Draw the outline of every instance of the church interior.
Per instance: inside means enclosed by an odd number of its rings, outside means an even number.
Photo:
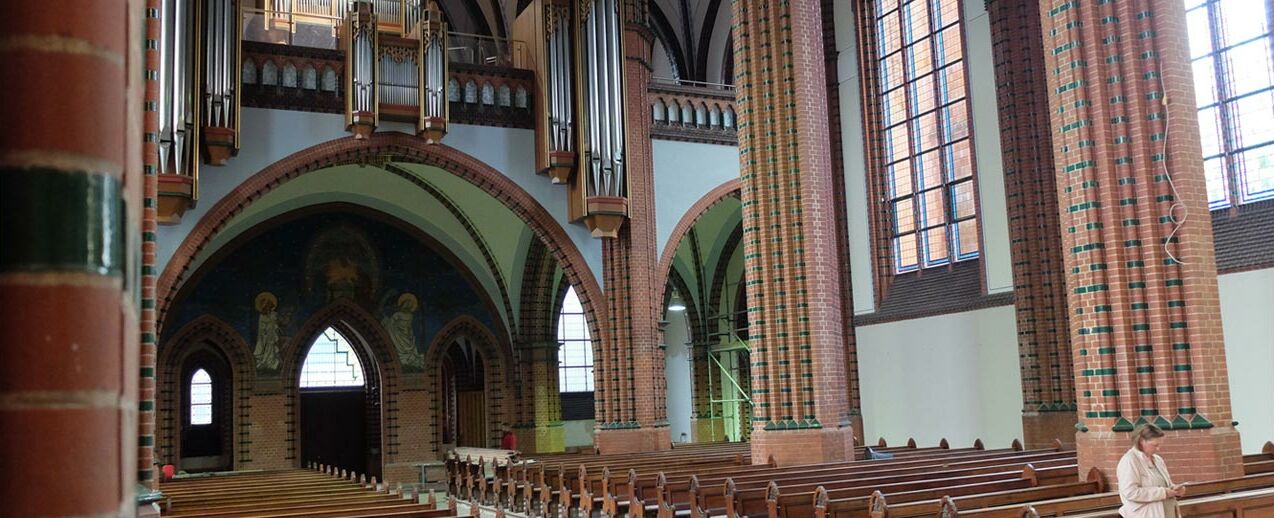
[[[18,122],[0,141],[0,327],[18,333],[0,352],[0,516],[506,517],[1274,517],[1274,0],[50,0],[10,3],[0,41],[4,117]]]

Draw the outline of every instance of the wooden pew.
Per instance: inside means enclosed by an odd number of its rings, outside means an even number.
[[[455,516],[455,509],[438,509],[434,501],[421,504],[415,490],[405,495],[392,495],[373,479],[327,467],[307,470],[286,470],[207,477],[194,477],[160,483],[160,490],[165,493],[168,504],[162,515],[177,518],[245,517],[286,518],[299,517],[330,518],[359,518],[377,516],[405,518],[423,518]]]
[[[1010,458],[1020,456],[1057,455],[1054,450],[1035,450],[1028,452],[1007,449],[986,451],[963,451],[953,450],[949,453],[884,460],[860,461],[763,469],[739,469],[735,472],[704,473],[687,477],[668,476],[656,483],[655,504],[650,505],[641,492],[644,488],[640,481],[635,491],[630,494],[628,501],[644,502],[646,514],[657,513],[661,516],[689,515],[692,502],[702,509],[707,509],[724,506],[724,484],[727,479],[733,479],[735,483],[752,483],[761,487],[773,479],[795,473],[804,475],[817,474],[831,478],[839,477],[848,472],[864,476],[883,473],[900,473],[928,471],[945,464],[964,462],[972,463],[985,462],[995,463],[997,459]],[[631,510],[634,506],[629,504],[630,514],[636,514]]]
[[[732,455],[750,459],[750,446],[745,443],[715,443],[690,447],[682,447],[669,451],[648,452],[608,455],[550,455],[550,462],[540,462],[540,457],[532,456],[524,464],[511,466],[505,477],[490,481],[490,490],[484,497],[480,488],[478,492],[486,503],[505,506],[511,509],[523,510],[535,503],[551,501],[551,496],[558,496],[562,485],[561,480],[566,480],[568,489],[578,466],[585,465],[593,472],[599,472],[603,466],[626,466],[633,463],[662,461],[676,465],[678,460],[706,456]],[[577,495],[578,489],[572,489]]]
[[[939,471],[919,476],[915,475],[829,482],[824,484],[809,482],[785,485],[773,482],[763,490],[749,490],[735,491],[733,497],[726,497],[725,515],[731,517],[764,515],[797,517],[814,515],[814,495],[820,487],[836,498],[868,497],[875,491],[888,492],[905,492],[921,490],[942,489],[952,493],[957,487],[986,484],[993,488],[1006,487],[1012,489],[1038,486],[1035,476],[1042,471],[1055,471],[1060,474],[1073,474],[1077,466],[1072,459],[1069,464],[1033,470],[1028,467],[1013,469],[1013,465],[999,467],[952,471]],[[783,492],[790,493],[793,497],[785,500],[781,498]]]
[[[970,486],[959,486],[938,491],[915,491],[891,493],[887,496],[876,490],[870,497],[831,499],[825,489],[821,488],[814,495],[814,515],[818,518],[842,518],[868,516],[875,518],[903,518],[939,516],[944,506],[957,506],[967,509],[1020,504],[1043,500],[1073,497],[1100,493],[1105,490],[1105,484],[1099,472],[1092,470],[1086,481],[1036,486],[1014,489],[1008,488],[998,489],[992,486],[998,484],[1009,486],[1009,482],[990,484],[969,492]]]
[[[1031,470],[1032,476],[1042,473],[1052,476],[1059,473],[1055,468],[1075,465],[1074,452],[1049,452],[1029,455],[1012,455],[963,461],[939,459],[939,462],[920,466],[896,466],[884,465],[872,466],[852,465],[826,470],[804,470],[777,476],[754,475],[728,478],[723,485],[702,486],[691,498],[692,506],[705,511],[724,509],[727,515],[743,513],[748,514],[766,513],[769,506],[768,498],[778,494],[771,492],[770,482],[775,482],[787,493],[794,494],[783,501],[804,508],[809,507],[814,492],[821,484],[830,491],[852,492],[856,496],[867,496],[871,491],[862,492],[862,487],[871,484],[923,484],[928,480],[993,474],[1020,473],[1034,461],[1038,470]],[[848,497],[852,495],[837,493],[832,498]],[[812,514],[812,509],[807,509],[805,516]]]

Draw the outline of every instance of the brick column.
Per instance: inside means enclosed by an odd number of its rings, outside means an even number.
[[[827,122],[828,112],[820,3],[816,0],[773,2],[766,0],[735,0],[734,7],[739,150],[741,155],[744,251],[752,351],[753,459],[761,463],[771,456],[781,465],[852,458],[853,432],[849,414],[841,293],[832,176],[840,173],[832,168]]]
[[[655,298],[654,273],[657,264],[654,210],[652,146],[650,138],[651,114],[647,98],[650,69],[651,32],[646,25],[646,2],[634,0],[624,2],[624,83],[629,216],[617,238],[603,240],[603,264],[608,320],[599,353],[594,360],[604,363],[595,372],[596,402],[596,425],[595,444],[603,453],[668,449],[672,444],[666,414],[664,360],[659,344],[658,322],[662,313]]]
[[[526,396],[528,419],[516,429],[519,449],[524,452],[544,453],[565,451],[565,432],[561,420],[561,410],[558,374],[558,342],[554,340],[527,344],[522,349],[527,377],[524,381],[523,389],[529,391]]]
[[[156,371],[157,349],[156,302],[156,241],[158,190],[158,152],[157,147],[159,86],[158,82],[159,52],[161,33],[160,0],[146,0],[145,24],[146,42],[144,53],[145,79],[142,162],[144,189],[142,209],[140,348],[139,383],[137,479],[152,489],[156,489],[158,481],[154,468],[155,460],[154,450],[156,430]]]
[[[833,203],[835,214],[838,261],[840,270],[841,316],[843,328],[847,382],[846,386],[851,422],[858,440],[863,430],[855,330],[853,320],[853,294],[850,267],[847,209],[842,141],[838,68],[839,54],[837,50],[834,14],[834,0],[820,0],[820,9],[822,16],[823,52],[828,109],[827,125],[832,167]]]
[[[1163,453],[1177,480],[1183,481],[1242,476],[1239,436],[1233,425],[1221,326],[1212,230],[1207,205],[1184,11],[1179,1],[1124,0],[1105,2],[1042,2],[1039,6],[1050,108],[1071,333],[1081,430],[1077,437],[1081,471],[1096,466],[1112,477],[1119,457],[1129,446],[1127,434],[1138,422],[1151,421],[1170,431]],[[1186,215],[1190,216],[1182,225],[1173,223]]]
[[[560,452],[564,450],[565,435],[562,425],[558,373],[557,321],[560,302],[569,286],[543,242],[535,240],[528,250],[522,281],[518,340],[515,350],[515,384],[512,388],[515,395],[515,416],[513,425],[520,451],[530,453]]]
[[[1065,302],[1066,291],[1056,178],[1053,173],[1053,150],[1038,0],[991,0],[987,5],[991,30],[1008,217],[1023,400],[1024,441],[1027,448],[1049,447],[1056,438],[1069,445],[1074,443],[1076,418],[1075,389]]]
[[[0,503],[13,516],[132,515],[137,471],[138,346],[137,259],[141,226],[142,42],[143,2],[81,2],[59,1],[11,3],[0,34],[0,75],[10,78],[0,105],[0,116],[14,127],[0,143],[0,307],[0,328],[8,333],[0,354],[0,460],[8,482],[0,485]]]

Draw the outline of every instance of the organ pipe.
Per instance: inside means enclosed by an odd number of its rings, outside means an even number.
[[[572,84],[575,73],[571,56],[571,7],[569,1],[546,2],[545,14],[547,39],[546,47],[548,106],[549,173],[554,183],[564,183],[568,181],[575,164],[575,146],[573,134],[574,110],[572,95]]]
[[[447,28],[442,11],[437,2],[431,1],[420,19],[420,45],[418,54],[421,64],[418,85],[419,99],[418,104],[419,108],[418,133],[428,143],[438,143],[446,133],[449,114],[449,103],[447,97],[448,66],[446,54],[447,44]]]
[[[205,149],[209,164],[222,165],[238,149],[238,130],[239,40],[238,29],[241,18],[233,0],[204,0],[202,12],[202,39],[203,59],[201,120]]]
[[[345,27],[346,41],[348,46],[346,50],[346,119],[347,129],[360,139],[369,137],[378,124],[379,108],[379,97],[377,92],[380,70],[379,47],[376,35],[376,17],[370,0],[354,0],[351,4]]]
[[[617,0],[594,0],[583,21],[583,47],[581,51],[584,68],[585,105],[587,110],[585,159],[588,184],[585,190],[588,196],[621,197],[626,195],[624,171],[623,94],[623,76],[620,46],[620,23]]]
[[[579,75],[583,91],[580,144],[585,174],[579,175],[573,189],[584,196],[583,219],[594,235],[600,237],[615,237],[627,213],[626,187],[623,83],[624,79],[621,41],[620,0],[589,0],[581,4],[580,23],[577,28],[581,44],[577,56],[582,69]]]
[[[195,55],[197,45],[196,32],[198,19],[190,9],[190,4],[181,0],[164,0],[160,7],[159,84],[160,89],[158,110],[159,116],[158,174],[194,176],[197,169],[197,147],[194,143],[197,130],[196,104],[192,93],[197,66]]]

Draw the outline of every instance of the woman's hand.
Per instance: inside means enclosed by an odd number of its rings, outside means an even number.
[[[1172,498],[1182,498],[1186,496],[1187,491],[1186,486],[1182,484],[1178,484],[1169,489],[1168,496]]]

